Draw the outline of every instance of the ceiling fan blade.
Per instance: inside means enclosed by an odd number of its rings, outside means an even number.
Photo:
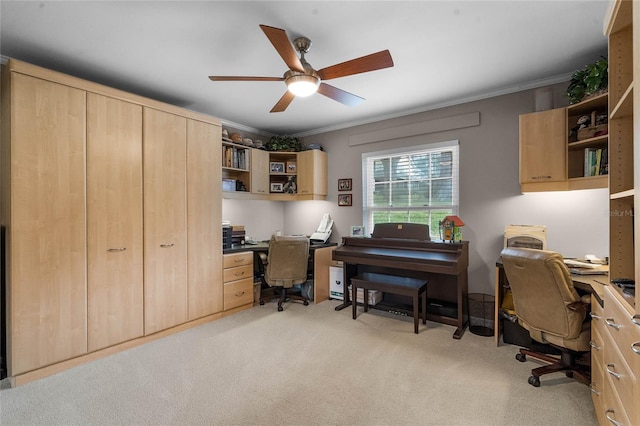
[[[270,111],[271,113],[276,112],[283,112],[289,105],[295,97],[295,95],[287,90],[285,93]]]
[[[326,80],[382,69],[394,66],[392,58],[388,50],[378,52],[348,61],[324,68],[318,71],[318,74],[322,80]]]
[[[319,93],[341,103],[351,107],[356,106],[363,102],[365,99],[322,82],[318,88],[318,93]]]
[[[285,79],[282,77],[262,77],[240,76],[209,76],[209,79],[213,81],[282,81]]]
[[[304,72],[304,69],[285,31],[281,29],[260,24],[260,27],[271,42],[276,50],[290,69],[295,71]]]

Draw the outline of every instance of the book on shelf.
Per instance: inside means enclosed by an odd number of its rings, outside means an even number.
[[[235,147],[225,146],[223,149],[223,157],[224,167],[240,169],[246,170],[248,167],[247,149],[239,149]]]
[[[607,148],[585,148],[584,153],[584,176],[586,177],[604,175],[608,174],[608,153]]]

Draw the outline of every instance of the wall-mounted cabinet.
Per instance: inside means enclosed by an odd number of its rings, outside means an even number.
[[[299,152],[272,152],[229,143],[223,142],[222,172],[223,180],[223,198],[260,199],[278,201],[297,201],[302,200],[325,199],[327,194],[327,156],[325,152],[318,150],[310,150]],[[226,157],[233,158],[233,154],[224,154],[231,149],[243,152],[242,156],[249,159],[248,163],[243,163],[243,168],[231,167],[227,166],[233,163]],[[234,190],[237,179],[247,183],[247,191]]]
[[[522,192],[547,191],[556,191],[580,189],[607,188],[608,182],[608,133],[606,121],[607,105],[607,94],[602,94],[568,107],[521,115],[520,120],[520,183]],[[580,120],[588,117],[590,124],[584,129],[578,130]],[[595,122],[604,118],[605,124],[596,127]]]
[[[252,149],[246,146],[237,144],[230,142],[222,141],[222,167],[223,191],[251,192],[252,153]]]

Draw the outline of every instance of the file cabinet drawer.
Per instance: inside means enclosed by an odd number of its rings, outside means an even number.
[[[594,406],[594,410],[596,414],[599,424],[605,424],[604,411],[605,380],[604,373],[604,368],[597,358],[592,358],[591,371],[591,383],[590,385],[592,401]]]
[[[603,400],[603,411],[602,416],[606,421],[600,423],[606,425],[613,425],[617,424],[625,426],[633,426],[628,417],[621,403],[619,396],[616,391],[612,386],[611,381],[605,377]],[[597,419],[601,419],[599,415]]]
[[[247,265],[253,265],[253,252],[242,252],[240,253],[227,254],[223,256],[223,268],[225,269],[230,268]]]
[[[634,389],[636,378],[617,346],[608,333],[605,333],[605,348],[602,367],[604,371],[605,380],[610,384],[610,388],[616,391],[611,394],[616,395],[622,410],[626,411],[631,410],[634,405]],[[625,415],[630,416],[631,412],[626,412]]]
[[[223,269],[223,282],[227,283],[238,280],[245,279],[253,277],[253,264],[249,265],[230,268]]]
[[[224,309],[227,310],[231,309],[251,303],[253,303],[253,280],[251,276],[250,278],[231,282],[224,285]]]

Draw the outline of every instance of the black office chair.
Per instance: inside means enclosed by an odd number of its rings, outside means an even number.
[[[268,255],[260,253],[261,260],[264,273],[261,274],[261,279],[266,290],[260,299],[260,306],[275,297],[274,289],[279,289],[278,311],[283,311],[282,305],[285,299],[301,300],[306,307],[309,303],[308,299],[304,293],[296,294],[290,290],[294,285],[303,284],[307,281],[307,276],[309,252],[309,239],[304,236],[272,236],[269,245]]]
[[[550,355],[522,347],[516,357],[518,361],[525,362],[527,354],[550,364],[532,370],[528,382],[535,387],[540,386],[540,375],[564,371],[566,376],[574,378],[588,385],[590,384],[590,367],[576,363],[577,359],[590,351],[590,324],[587,313],[590,309],[590,295],[579,296],[575,289],[569,272],[560,254],[552,251],[509,247],[502,251],[501,256],[507,278],[511,289],[515,311],[519,324],[529,331],[531,338],[537,342],[550,345],[561,353],[559,359]]]

